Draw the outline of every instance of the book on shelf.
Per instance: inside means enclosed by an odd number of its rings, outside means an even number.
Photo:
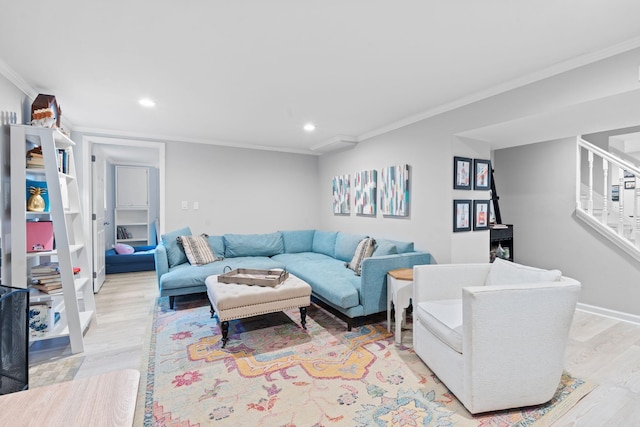
[[[32,275],[50,275],[53,273],[59,273],[59,262],[45,262],[32,267],[30,270]],[[73,267],[73,273],[76,274],[81,271],[80,267]]]
[[[52,295],[62,294],[63,292],[62,286],[63,285],[59,284],[55,286],[37,285],[32,285],[32,287],[42,292]]]

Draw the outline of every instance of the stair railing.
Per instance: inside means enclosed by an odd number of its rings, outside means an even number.
[[[576,175],[576,215],[590,224],[603,235],[640,261],[640,168],[633,164],[586,141],[577,136]],[[625,216],[625,192],[633,188],[631,219]],[[613,209],[613,205],[610,199],[612,186],[615,182],[618,186],[618,200],[617,213]],[[594,188],[594,171],[602,180],[602,194],[597,194]],[[583,155],[586,151],[586,170],[587,176],[583,178]],[[601,159],[601,169],[594,170],[595,159]],[[602,209],[599,215],[594,208],[594,200],[598,206],[602,205]],[[614,223],[610,223],[610,217],[617,217]],[[630,229],[631,233],[625,233]]]

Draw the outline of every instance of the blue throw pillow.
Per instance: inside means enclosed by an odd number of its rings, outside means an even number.
[[[396,246],[397,252],[399,254],[414,252],[414,243],[412,242],[408,242],[398,241],[386,239],[376,239],[377,243],[380,244],[381,242],[385,242],[385,241]]]
[[[214,253],[215,257],[220,259],[224,258],[225,254],[225,247],[224,240],[223,236],[208,236],[208,242]]]
[[[313,238],[316,231],[312,229],[310,230],[281,231],[283,239],[285,253],[293,253],[312,252]]]
[[[313,240],[312,249],[313,252],[327,255],[333,257],[335,256],[335,244],[337,236],[337,232],[333,232],[323,231],[316,230]]]
[[[284,247],[281,232],[273,232],[275,233],[246,235],[236,234],[224,234],[225,252],[225,257],[261,256],[267,257],[283,253]]]
[[[348,262],[352,260],[357,247],[362,240],[369,236],[349,234],[347,233],[338,232],[336,239],[335,246],[335,258],[343,261]]]
[[[188,236],[192,234],[189,227],[184,227],[184,228],[164,234],[161,237],[163,244],[166,248],[167,256],[169,264],[169,268],[188,262],[187,257],[181,245],[177,240],[178,236],[186,235]]]
[[[374,251],[372,255],[374,257],[378,256],[393,255],[398,254],[397,248],[395,244],[388,240],[376,240],[376,245]]]

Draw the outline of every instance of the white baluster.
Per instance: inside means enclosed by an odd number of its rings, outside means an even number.
[[[589,178],[588,191],[588,200],[587,211],[590,216],[594,215],[593,214],[593,153],[590,149],[588,152]]]
[[[623,168],[619,167],[619,208],[618,229],[617,231],[619,236],[624,236],[624,173]]]
[[[634,211],[634,219],[635,225],[633,235],[634,242],[636,247],[640,249],[640,188],[638,187],[639,181],[636,176],[635,182],[636,180]]]
[[[604,187],[603,194],[603,203],[602,220],[602,224],[607,225],[608,221],[608,190],[609,186],[608,177],[608,161],[603,158],[603,183],[604,181],[603,189]]]

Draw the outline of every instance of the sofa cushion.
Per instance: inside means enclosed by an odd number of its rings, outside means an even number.
[[[222,236],[208,236],[207,238],[209,245],[213,251],[216,258],[220,259],[224,258],[225,254],[225,250],[224,237]]]
[[[206,233],[199,236],[179,236],[178,240],[181,244],[189,262],[192,265],[204,265],[216,261],[216,258],[209,244]]]
[[[417,311],[418,320],[434,335],[444,343],[457,352],[461,354],[463,350],[462,346],[463,340],[462,334],[463,316],[463,300],[459,297],[458,299],[425,301],[418,304]]]
[[[496,258],[489,270],[485,284],[486,286],[495,285],[505,285],[555,281],[559,281],[562,275],[560,270],[548,270],[527,266]]]
[[[188,262],[186,255],[181,245],[178,243],[177,238],[182,235],[191,235],[191,231],[189,227],[186,227],[164,234],[160,237],[166,249],[169,266],[169,268]]]
[[[375,245],[375,240],[372,238],[363,238],[359,243],[351,260],[347,265],[347,267],[355,272],[359,277],[361,273],[362,263],[364,259],[369,257],[372,255]]]
[[[161,290],[179,289],[197,286],[201,286],[204,292],[206,288],[204,283],[206,278],[211,275],[222,274],[226,270],[239,268],[260,269],[267,269],[284,268],[284,265],[267,257],[252,257],[246,257],[228,258],[221,261],[216,261],[196,268],[187,263],[172,268],[169,272],[161,276],[160,283]]]
[[[410,252],[414,252],[414,242],[406,242],[387,239],[376,239],[377,243],[384,246],[391,245],[395,245],[398,254],[408,253]]]
[[[314,238],[315,230],[311,229],[312,230],[303,230],[281,231],[284,247],[284,253],[293,253],[312,252],[313,238]]]
[[[347,234],[349,233],[338,232],[336,237],[335,248],[335,252],[334,257],[339,260],[343,261],[348,262],[352,259],[357,248],[359,244],[362,240],[367,238],[368,236],[363,235]]]
[[[344,267],[344,262],[331,258],[327,257],[322,260],[299,262],[293,261],[287,264],[286,269],[291,273],[309,283],[312,287],[313,293],[321,296],[323,300],[343,309],[354,307],[360,304],[359,289],[361,277],[356,276],[354,272]]]
[[[375,248],[372,256],[379,256],[394,255],[399,253],[395,244],[388,240],[376,240]]]
[[[283,235],[279,232],[264,234],[224,234],[225,252],[225,257],[263,256],[271,256],[285,252],[284,248],[282,236]]]
[[[327,255],[331,257],[335,257],[335,244],[338,232],[320,231],[316,230],[314,234],[312,249],[313,252],[319,253]]]

